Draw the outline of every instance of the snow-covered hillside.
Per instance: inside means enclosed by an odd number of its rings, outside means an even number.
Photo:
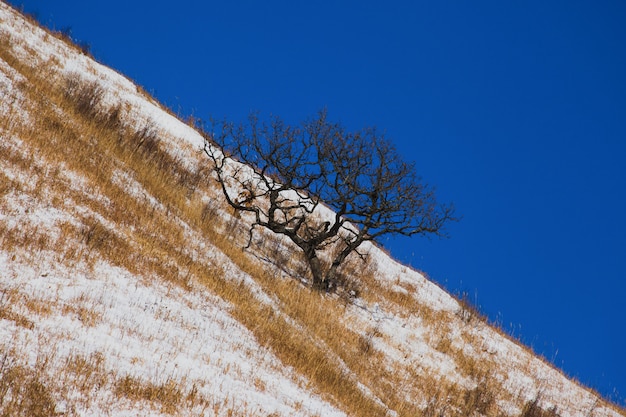
[[[455,299],[418,272],[397,263],[378,247],[367,245],[368,261],[352,260],[345,269],[347,291],[323,295],[306,286],[306,272],[290,243],[260,233],[252,250],[240,250],[246,236],[245,220],[233,216],[222,201],[201,150],[203,135],[168,112],[125,77],[97,63],[57,35],[42,29],[5,4],[0,2],[0,415],[134,416],[155,415],[263,416],[408,415],[441,416],[472,415],[502,416],[617,416],[625,414],[488,324],[469,306]]]

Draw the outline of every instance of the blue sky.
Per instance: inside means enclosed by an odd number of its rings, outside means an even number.
[[[393,256],[422,270],[454,294],[465,290],[485,314],[566,372],[621,404],[626,405],[626,109],[626,4],[622,1],[482,1],[471,2],[365,1],[140,1],[27,0],[14,2],[55,29],[71,28],[72,37],[89,44],[96,58],[133,79],[178,113],[207,119],[209,115],[241,120],[253,109],[297,122],[327,106],[331,118],[354,130],[372,124],[385,131],[408,160],[414,160],[421,177],[437,188],[441,200],[454,202],[463,220],[449,227],[450,239],[391,238],[383,242]]]

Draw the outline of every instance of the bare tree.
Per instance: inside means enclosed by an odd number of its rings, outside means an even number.
[[[438,205],[433,189],[422,182],[416,174],[414,165],[403,160],[390,142],[373,127],[354,132],[347,132],[341,125],[329,122],[324,110],[317,117],[294,127],[275,117],[268,122],[260,122],[255,114],[250,116],[249,123],[236,125],[227,121],[213,122],[212,133],[206,135],[204,151],[214,164],[214,172],[227,202],[237,213],[246,212],[253,215],[248,244],[250,245],[254,228],[260,226],[287,237],[302,250],[313,278],[313,287],[321,289],[326,288],[336,275],[339,267],[352,252],[359,254],[358,249],[362,242],[376,240],[385,234],[416,235],[442,235],[445,223],[454,219],[452,205]],[[320,262],[320,253],[332,245],[335,249],[329,263]],[[328,205],[334,212],[319,208],[322,203]]]

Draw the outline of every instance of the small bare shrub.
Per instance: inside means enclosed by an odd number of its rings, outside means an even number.
[[[358,298],[360,296],[363,286],[362,282],[358,277],[355,271],[349,271],[340,270],[329,279],[328,286],[328,290],[338,294],[347,301],[354,298]]]
[[[91,52],[91,45],[90,43],[85,41],[80,40],[75,42],[75,44],[80,50],[83,54],[88,56],[93,57],[92,53]]]
[[[361,353],[365,354],[369,354],[374,350],[373,343],[373,339],[380,336],[381,334],[378,328],[372,328],[364,334],[359,335],[358,342],[358,346]]]
[[[464,291],[459,298],[459,310],[456,312],[460,319],[467,324],[472,322],[477,319],[479,320],[483,319],[483,316],[474,302],[472,302],[468,293]]]
[[[134,150],[142,152],[145,155],[154,155],[158,153],[160,140],[158,131],[154,125],[150,124],[135,132],[130,139],[130,143],[134,146]]]
[[[520,417],[560,417],[555,406],[549,409],[544,409],[539,406],[540,399],[538,395],[536,398],[526,403],[521,412]]]
[[[497,407],[496,400],[496,393],[492,390],[491,390],[487,384],[478,384],[475,388],[465,392],[463,399],[463,410],[464,415],[468,415],[477,413],[481,415],[487,415],[492,410]]]
[[[95,81],[88,82],[83,79],[79,73],[72,73],[67,76],[66,80],[65,95],[65,99],[73,104],[74,110],[76,113],[86,118],[96,118],[99,114],[99,107],[104,96],[104,89]]]
[[[124,125],[122,118],[122,108],[118,105],[112,107],[106,111],[104,110],[101,112],[99,121],[102,128],[110,131],[114,131],[121,132]]]
[[[93,219],[89,219],[86,223],[84,229],[83,227],[82,235],[84,243],[88,246],[90,250],[98,250],[106,245],[112,238],[112,233],[104,226],[98,221]]]
[[[359,335],[358,341],[358,345],[360,352],[364,354],[368,354],[373,348],[372,338],[370,334],[365,334],[363,335]]]

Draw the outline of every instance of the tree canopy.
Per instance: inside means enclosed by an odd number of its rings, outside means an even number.
[[[403,160],[391,142],[375,128],[367,128],[351,133],[339,124],[328,121],[326,112],[322,111],[315,117],[296,126],[290,126],[277,117],[262,122],[256,114],[251,115],[247,123],[236,124],[226,121],[212,123],[213,132],[205,138],[204,151],[212,161],[215,176],[228,203],[235,211],[253,213],[254,220],[250,229],[250,238],[255,227],[260,226],[287,237],[302,250],[311,272],[314,288],[328,288],[343,261],[364,242],[378,239],[384,235],[444,235],[444,225],[455,217],[452,205],[438,204],[433,188],[424,183],[417,175],[414,164]],[[335,248],[328,263],[320,261],[320,253],[331,245]],[[326,204],[334,213],[325,215],[319,204]]]

